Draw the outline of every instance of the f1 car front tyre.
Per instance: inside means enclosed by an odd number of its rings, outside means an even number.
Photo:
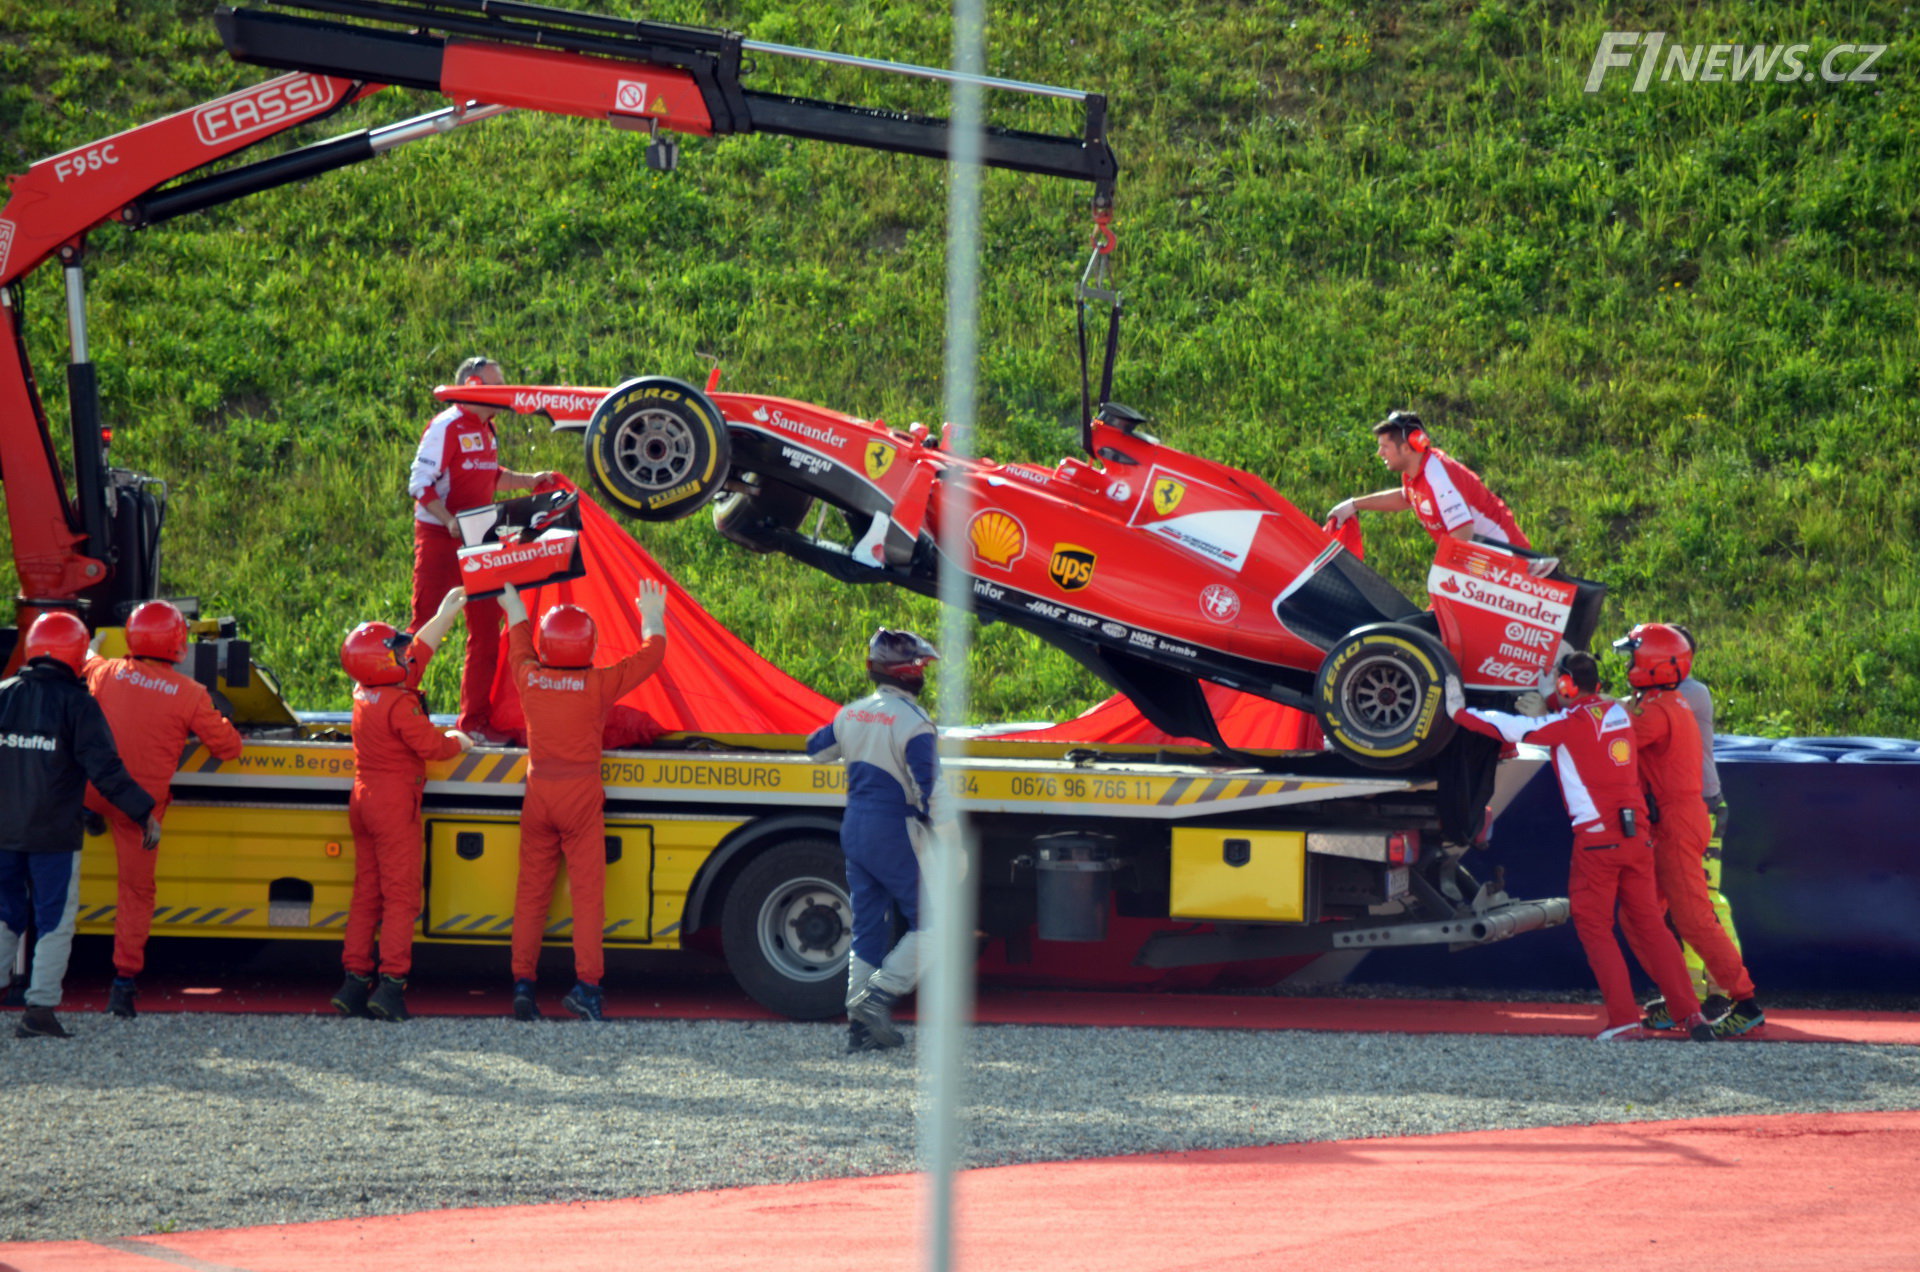
[[[844,858],[836,841],[810,836],[782,843],[754,858],[728,886],[721,908],[721,939],[726,966],[742,989],[766,1008],[796,1020],[830,1019],[844,1011],[848,955],[852,939],[852,908],[845,881]]]
[[[1315,688],[1315,703],[1325,735],[1336,749],[1367,768],[1402,769],[1431,759],[1443,749],[1456,729],[1443,704],[1446,676],[1458,673],[1453,659],[1435,637],[1401,623],[1377,623],[1358,628],[1336,643],[1320,667]]]
[[[595,483],[623,514],[645,521],[667,521],[687,517],[720,493],[728,474],[732,448],[723,415],[706,395],[686,383],[666,377],[643,377],[624,382],[604,399],[589,420],[585,433],[586,466]]]

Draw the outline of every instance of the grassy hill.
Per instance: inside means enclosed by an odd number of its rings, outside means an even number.
[[[1920,734],[1920,484],[1911,477],[1920,435],[1920,111],[1912,8],[1898,4],[1270,3],[1051,2],[995,5],[987,29],[991,73],[1106,91],[1120,163],[1116,271],[1129,311],[1115,396],[1152,414],[1164,441],[1261,472],[1311,514],[1384,482],[1365,426],[1396,405],[1420,410],[1443,446],[1484,473],[1536,542],[1612,588],[1607,630],[1654,618],[1692,626],[1729,731]],[[166,477],[174,493],[162,574],[169,589],[240,616],[301,706],[344,705],[336,642],[355,620],[404,615],[410,547],[403,473],[437,384],[471,351],[488,351],[518,380],[609,384],[642,372],[700,378],[717,357],[728,387],[783,393],[902,424],[940,411],[946,174],[938,163],[768,137],[685,141],[677,173],[649,172],[635,136],[574,120],[513,114],[349,170],[142,233],[103,228],[91,239],[92,336],[118,463]],[[205,0],[0,0],[0,165],[7,170],[262,78],[220,52]],[[1083,187],[994,172],[985,181],[979,428],[987,455],[1050,462],[1073,450],[1078,389],[1071,302],[1089,227]],[[696,596],[764,653],[829,695],[856,692],[860,643],[877,622],[935,625],[931,602],[835,585],[791,562],[741,553],[698,518],[636,532]],[[1887,44],[1875,83],[1654,81],[1638,94],[1626,70],[1583,92],[1602,33],[1664,30],[1678,44],[1793,44]],[[731,27],[758,39],[936,65],[948,58],[945,21],[919,5],[672,1],[645,16]],[[996,627],[983,633],[974,706],[980,718],[1054,718],[1105,696],[1103,687],[1028,636]],[[761,66],[750,86],[945,114],[936,86],[786,63]],[[25,287],[42,390],[62,423],[63,315],[56,270]],[[1368,517],[1369,559],[1416,593],[1430,546],[1409,517]],[[506,462],[583,473],[576,441],[503,419]],[[443,103],[390,89],[310,136],[404,118]],[[1070,128],[1059,105],[995,101],[996,123]],[[451,700],[453,660],[441,659],[433,685]],[[605,12],[640,13],[624,0],[577,0]]]

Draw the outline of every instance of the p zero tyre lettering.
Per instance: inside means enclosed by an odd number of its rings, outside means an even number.
[[[1359,628],[1338,642],[1326,657],[1316,681],[1315,702],[1325,734],[1334,747],[1365,766],[1396,770],[1423,762],[1442,750],[1456,728],[1441,709],[1446,676],[1458,673],[1449,654],[1429,634],[1403,624],[1385,623]]]
[[[680,382],[660,376],[626,381],[604,399],[587,424],[584,441],[588,471],[596,485],[623,514],[645,521],[673,521],[696,511],[719,494],[730,471],[731,444],[723,415],[702,392]]]

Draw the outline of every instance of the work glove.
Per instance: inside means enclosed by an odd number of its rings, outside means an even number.
[[[1464,692],[1462,683],[1457,675],[1448,675],[1445,680],[1444,703],[1449,717],[1457,717],[1465,708]]]
[[[664,620],[667,601],[666,591],[660,584],[650,581],[642,581],[636,603],[641,615],[643,638],[665,635]]]
[[[468,752],[476,745],[475,739],[467,733],[458,729],[448,730],[446,735],[458,741],[463,753]]]
[[[1548,712],[1546,699],[1538,691],[1530,690],[1519,694],[1514,703],[1516,713],[1533,718],[1545,716]]]
[[[1346,499],[1335,505],[1329,512],[1327,520],[1337,526],[1357,516],[1357,509],[1352,499]]]
[[[500,604],[509,627],[527,621],[527,614],[516,587],[510,582],[505,582],[500,597]]]
[[[158,817],[150,815],[145,822],[142,841],[143,848],[148,851],[156,850],[162,837],[162,826]]]

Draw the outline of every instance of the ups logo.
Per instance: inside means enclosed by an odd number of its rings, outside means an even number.
[[[1062,590],[1071,592],[1085,588],[1091,581],[1096,560],[1095,554],[1076,545],[1058,544],[1053,549],[1049,567],[1049,576]]]

